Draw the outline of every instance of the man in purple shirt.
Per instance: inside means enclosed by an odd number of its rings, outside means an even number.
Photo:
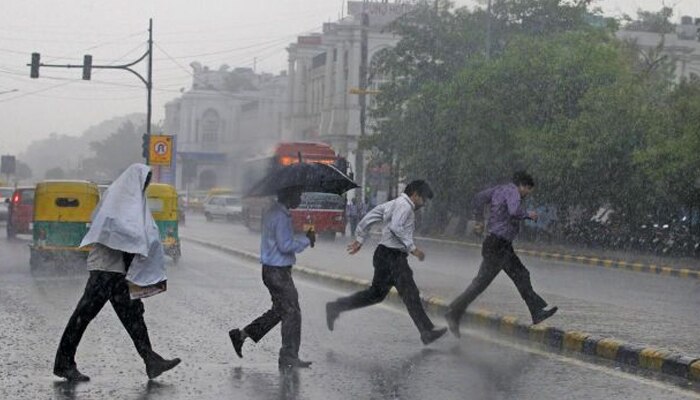
[[[483,260],[477,275],[468,288],[451,303],[445,316],[450,330],[455,336],[459,337],[460,320],[470,303],[486,289],[499,273],[502,268],[514,283],[531,313],[533,324],[537,324],[550,317],[557,311],[557,307],[546,309],[547,303],[532,288],[529,272],[514,251],[512,242],[518,234],[520,222],[525,219],[537,220],[538,216],[535,211],[526,211],[520,202],[533,191],[535,185],[532,177],[524,171],[517,171],[514,175],[511,183],[492,187],[477,194],[472,203],[475,220],[482,221],[485,205],[489,206],[488,234],[482,245]],[[475,230],[483,230],[483,224],[478,221]]]

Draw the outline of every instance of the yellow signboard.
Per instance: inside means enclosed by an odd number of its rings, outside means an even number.
[[[149,165],[164,165],[168,166],[171,165],[172,155],[172,136],[160,135],[150,135],[149,156]]]

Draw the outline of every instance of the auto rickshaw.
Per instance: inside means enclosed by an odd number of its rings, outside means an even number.
[[[180,243],[178,233],[178,197],[175,188],[171,185],[159,183],[151,183],[146,190],[148,204],[160,232],[160,236],[164,249],[165,254],[171,257],[176,264],[181,255]]]
[[[80,248],[80,243],[87,232],[91,221],[91,216],[99,200],[99,191],[95,184],[87,181],[77,180],[50,180],[37,183],[34,195],[33,226],[33,240],[30,246],[30,267],[34,269],[49,264],[55,265],[75,263],[77,261],[82,263],[86,262],[89,248]]]

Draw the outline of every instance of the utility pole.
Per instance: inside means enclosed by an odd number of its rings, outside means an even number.
[[[368,42],[369,16],[364,4],[361,16],[361,32],[360,55],[359,82],[360,127],[360,137],[358,144],[355,171],[356,180],[360,183],[362,189],[359,189],[361,194],[365,187],[364,176],[364,155],[359,143],[364,137],[366,133],[366,100],[368,81]],[[365,199],[363,193],[360,198],[361,200]]]
[[[153,36],[152,18],[149,18],[149,32],[148,49],[147,53],[148,57],[148,70],[147,74],[148,78],[147,82],[145,82],[147,89],[147,121],[146,134],[150,136],[151,134],[152,108],[152,88],[153,84],[152,79],[152,65],[153,45],[152,34]],[[141,60],[137,60],[134,64],[140,61]],[[139,77],[141,76],[137,74]]]
[[[133,62],[121,65],[93,65],[91,55],[84,55],[84,59],[83,64],[78,65],[64,64],[45,64],[40,62],[40,53],[32,53],[31,63],[26,65],[31,67],[30,72],[30,78],[39,78],[39,67],[58,68],[81,68],[83,71],[82,80],[91,80],[91,73],[92,69],[120,69],[128,71],[135,75],[145,84],[147,91],[147,108],[146,135],[151,135],[152,103],[152,57],[153,51],[152,28],[152,19],[149,19],[149,30],[148,49],[143,55]],[[130,68],[147,58],[148,63],[147,70],[147,78],[144,78],[141,74]],[[148,163],[148,158],[145,162]]]
[[[487,7],[487,28],[486,41],[485,45],[486,47],[485,51],[486,59],[490,59],[491,47],[491,12],[492,0],[488,0]]]

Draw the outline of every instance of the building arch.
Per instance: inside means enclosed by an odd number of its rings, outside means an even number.
[[[217,175],[215,171],[210,169],[206,169],[199,173],[198,182],[198,190],[208,190],[216,186],[217,182]]]

